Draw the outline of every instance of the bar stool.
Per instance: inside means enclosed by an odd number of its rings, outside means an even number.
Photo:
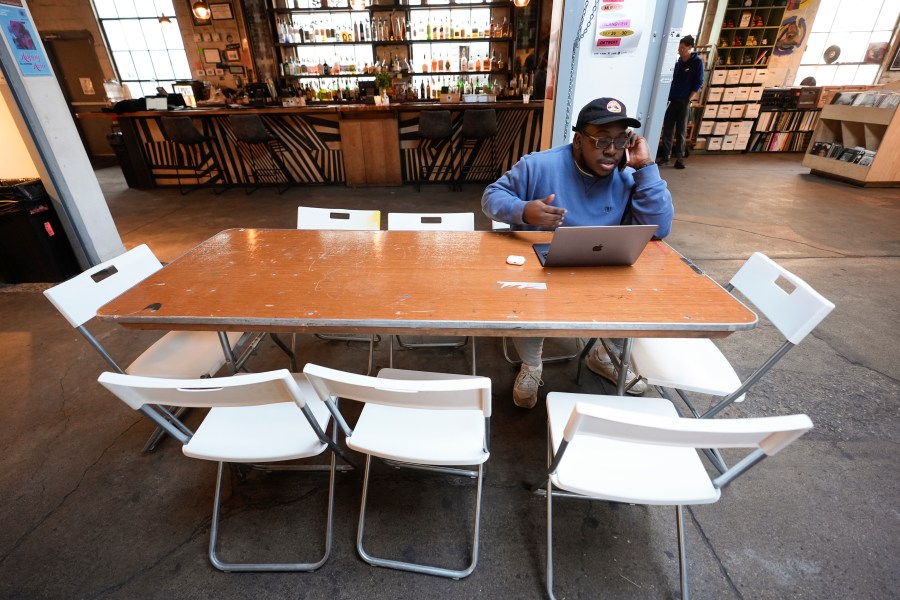
[[[422,111],[419,116],[418,129],[420,140],[418,148],[419,172],[416,180],[417,186],[417,191],[420,191],[422,181],[428,182],[434,174],[448,176],[452,188],[456,186],[455,159],[455,149],[452,139],[451,113],[447,109],[437,111]],[[449,164],[446,164],[446,148],[449,148]]]
[[[215,183],[220,181],[226,184],[224,172],[213,150],[210,138],[202,134],[194,125],[190,117],[183,116],[160,118],[163,132],[166,138],[173,146],[176,163],[176,168],[179,191],[183,195],[202,187],[213,187],[214,194],[218,194],[226,190],[226,185],[219,189],[215,187]],[[184,170],[191,171],[198,182],[190,187],[183,187],[182,182],[182,174]]]
[[[499,177],[499,171],[496,158],[496,138],[498,130],[497,114],[495,109],[464,110],[462,126],[460,132],[460,148],[458,152],[461,163],[459,170],[458,189],[462,189],[462,185],[467,179],[467,175],[482,173],[486,175],[486,179],[476,179],[476,181],[492,181]],[[479,162],[484,163],[484,160],[478,161],[480,151],[488,139],[490,144],[490,162],[486,164],[475,164]]]
[[[261,178],[274,178],[283,179],[285,183],[284,187],[277,186],[278,194],[283,193],[293,183],[292,179],[283,159],[285,148],[282,142],[267,129],[258,115],[254,114],[247,115],[229,115],[229,122],[237,141],[238,152],[241,159],[242,170],[246,175],[246,165],[250,167],[253,186],[247,188],[246,193],[250,194],[258,188]]]

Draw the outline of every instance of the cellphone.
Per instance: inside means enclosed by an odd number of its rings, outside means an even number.
[[[621,173],[625,168],[630,159],[628,146],[624,150],[622,157],[618,165],[618,169]]]
[[[632,132],[629,132],[628,137],[628,141],[621,158],[617,167],[620,172],[624,171],[630,159],[629,149],[633,138]]]

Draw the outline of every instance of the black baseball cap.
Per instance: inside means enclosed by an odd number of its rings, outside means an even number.
[[[592,101],[582,108],[579,114],[573,130],[580,132],[589,124],[600,125],[621,121],[627,126],[632,127],[641,127],[641,123],[636,119],[627,116],[625,105],[619,100],[612,98],[599,98]]]

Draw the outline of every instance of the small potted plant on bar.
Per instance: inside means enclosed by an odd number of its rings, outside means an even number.
[[[380,95],[382,105],[383,104],[388,104],[389,102],[387,94],[387,89],[392,86],[393,79],[391,74],[386,71],[381,71],[375,75],[375,83]],[[376,103],[378,102],[376,98]]]

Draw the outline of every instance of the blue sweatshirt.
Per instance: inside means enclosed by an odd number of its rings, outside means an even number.
[[[680,57],[676,60],[669,95],[669,100],[685,100],[689,98],[692,92],[699,92],[704,82],[704,67],[703,62],[696,52],[693,52],[687,61],[682,61]]]
[[[525,224],[522,215],[527,202],[557,194],[551,205],[567,209],[563,226],[613,225],[628,224],[658,224],[656,238],[663,238],[670,232],[674,211],[671,194],[654,163],[637,170],[627,167],[621,173],[617,170],[606,177],[596,177],[584,174],[576,165],[571,143],[548,150],[524,156],[506,173],[486,188],[482,198],[483,212],[491,219],[511,224],[513,230],[537,230],[541,228]]]

